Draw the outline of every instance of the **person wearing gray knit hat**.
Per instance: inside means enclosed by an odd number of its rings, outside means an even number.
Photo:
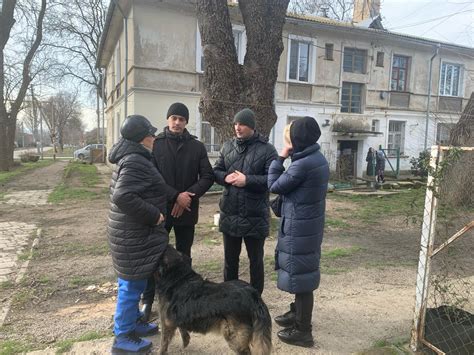
[[[247,108],[245,108],[237,113],[234,117],[233,123],[239,123],[243,125],[247,126],[252,129],[255,130],[256,125],[255,114],[251,109]]]

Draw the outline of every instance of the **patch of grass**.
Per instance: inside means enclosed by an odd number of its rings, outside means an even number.
[[[103,332],[101,332],[91,331],[82,335],[78,338],[72,339],[68,339],[61,341],[56,344],[57,347],[56,354],[61,354],[70,351],[74,344],[74,343],[79,342],[95,340],[110,336],[110,332],[101,331]]]
[[[23,252],[17,256],[18,260],[23,262],[29,259],[30,255],[30,252],[28,250],[27,252]]]
[[[368,224],[379,224],[381,219],[396,216],[402,216],[406,217],[407,221],[416,221],[422,216],[424,205],[424,200],[426,189],[413,189],[411,190],[403,190],[398,194],[378,196],[349,196],[337,194],[328,195],[328,199],[332,199],[341,202],[351,202],[358,206],[348,216],[347,220],[356,220]]]
[[[275,265],[275,260],[274,256],[273,256],[268,255],[264,257],[264,269],[267,275],[270,274],[270,280],[274,282],[277,281],[278,277],[278,273],[275,269],[274,271]]]
[[[103,243],[91,244],[85,244],[73,242],[65,244],[66,245],[61,246],[61,254],[74,255],[83,255],[102,256],[106,256],[109,252],[109,248],[108,243],[104,241]]]
[[[12,303],[17,306],[22,306],[28,303],[32,298],[32,290],[30,289],[22,289],[13,295],[12,299]]]
[[[96,280],[92,278],[88,277],[80,276],[74,276],[73,278],[68,281],[69,288],[70,287],[72,288],[77,287],[81,287],[94,284],[96,283]]]
[[[71,200],[92,200],[103,196],[108,193],[108,189],[102,188],[100,191],[92,190],[100,181],[96,166],[88,164],[83,164],[75,162],[70,162],[64,171],[63,178],[63,182],[57,186],[49,196],[48,201],[52,203],[58,203]],[[75,185],[72,184],[73,179],[78,179],[80,184],[77,187],[77,180]]]
[[[52,161],[45,160],[41,160],[37,162],[33,162],[23,163],[18,166],[13,167],[10,171],[6,172],[0,172],[0,185],[8,182],[14,179],[14,178],[34,169],[41,168],[52,164],[54,162]]]
[[[14,281],[9,280],[7,281],[0,282],[0,290],[12,289],[15,285],[13,282]]]
[[[25,353],[31,351],[33,348],[28,344],[14,340],[0,340],[0,355],[8,355],[12,354]]]
[[[216,183],[214,183],[210,188],[208,191],[213,192],[219,191],[223,191],[223,186],[220,185]]]
[[[222,272],[223,266],[223,261],[219,260],[210,260],[208,261],[195,266],[193,265],[197,272],[201,274],[217,274]]]
[[[58,151],[56,154],[57,159],[58,158],[65,157],[73,157],[73,152],[79,148],[68,147],[63,149],[63,152]],[[53,157],[53,149],[46,151],[43,154],[43,156],[48,157]]]
[[[347,228],[351,225],[343,220],[334,218],[326,218],[325,223],[325,225],[334,228]]]
[[[322,254],[322,258],[325,259],[335,259],[349,256],[361,250],[361,248],[359,247],[353,247],[351,248],[346,248],[348,249],[340,248],[336,248],[329,251],[323,251]]]

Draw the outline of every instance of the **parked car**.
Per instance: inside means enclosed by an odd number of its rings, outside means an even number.
[[[105,144],[90,144],[88,145],[75,151],[74,152],[74,158],[76,159],[83,160],[90,159],[90,153],[92,149],[103,149],[104,145]]]

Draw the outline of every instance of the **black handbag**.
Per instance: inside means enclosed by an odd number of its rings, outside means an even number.
[[[279,194],[277,197],[270,201],[270,205],[273,212],[277,217],[281,217],[282,203],[283,199]]]

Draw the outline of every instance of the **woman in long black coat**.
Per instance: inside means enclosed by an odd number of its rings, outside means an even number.
[[[268,179],[268,185],[271,192],[279,194],[282,199],[281,217],[276,254],[276,268],[278,272],[277,288],[295,295],[295,303],[290,305],[290,311],[275,318],[276,323],[287,328],[278,332],[278,337],[283,341],[290,344],[299,346],[310,347],[314,345],[311,322],[314,298],[313,291],[318,288],[320,280],[320,267],[321,245],[323,238],[325,211],[325,203],[329,174],[328,162],[320,151],[320,147],[317,141],[321,134],[320,129],[315,119],[310,117],[304,117],[293,122],[289,129],[289,137],[285,138],[286,143],[277,160],[273,161],[269,168]],[[291,155],[291,163],[286,171],[283,164],[284,160]]]

